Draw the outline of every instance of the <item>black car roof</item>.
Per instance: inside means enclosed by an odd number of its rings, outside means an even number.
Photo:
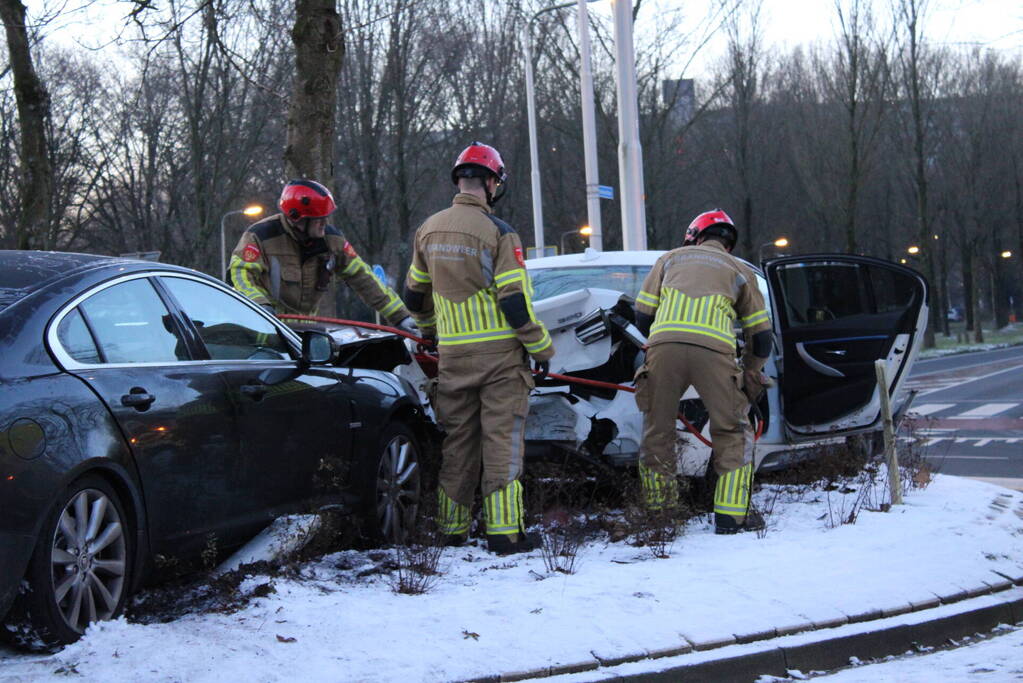
[[[22,250],[0,250],[0,311],[22,298],[56,280],[78,273],[113,264],[156,265],[151,262],[108,256],[80,253]],[[166,264],[158,264],[162,267],[177,270],[177,267]]]

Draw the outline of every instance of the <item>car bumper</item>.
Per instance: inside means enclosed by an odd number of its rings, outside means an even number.
[[[34,537],[0,531],[0,622],[7,613],[22,581],[34,546]]]

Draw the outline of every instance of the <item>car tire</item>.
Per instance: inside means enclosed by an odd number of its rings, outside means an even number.
[[[377,446],[365,463],[360,491],[363,529],[371,541],[396,544],[405,543],[414,527],[419,509],[423,484],[421,447],[413,430],[405,423],[398,421],[388,424],[382,433]]]
[[[124,609],[134,569],[133,560],[132,525],[117,494],[107,481],[96,475],[87,475],[70,484],[54,503],[43,524],[20,591],[4,625],[5,637],[23,649],[46,651],[78,640],[90,622],[116,618]]]

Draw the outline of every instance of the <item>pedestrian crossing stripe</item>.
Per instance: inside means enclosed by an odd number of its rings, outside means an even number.
[[[954,407],[955,404],[935,403],[937,404],[924,404],[911,407],[909,413],[921,416],[926,416]]]
[[[964,419],[983,419],[993,417],[1009,411],[1021,405],[1018,401],[1013,403],[996,402],[992,403],[986,403],[969,409],[957,414],[948,414],[940,416],[943,418]],[[909,414],[919,417],[934,417],[939,414],[963,405],[954,403],[927,403],[909,407]]]
[[[1020,404],[1017,403],[989,403],[974,408],[956,416],[958,418],[962,418],[977,419],[989,417],[1009,410]]]

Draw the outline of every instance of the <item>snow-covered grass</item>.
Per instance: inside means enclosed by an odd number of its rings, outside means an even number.
[[[1023,344],[1023,323],[1012,323],[998,330],[990,329],[983,329],[984,343],[973,343],[973,333],[965,331],[965,323],[951,323],[949,337],[939,333],[935,335],[936,348],[920,350],[919,357],[925,359],[978,351],[988,351]]]
[[[81,641],[52,656],[22,655],[0,649],[0,680],[43,680],[64,672],[103,682],[147,680],[165,681],[282,680],[323,681],[448,681],[583,661],[597,655],[608,658],[702,642],[932,600],[937,595],[950,595],[1010,576],[1023,576],[1023,494],[967,479],[938,475],[927,488],[910,491],[905,504],[884,512],[861,508],[856,523],[831,527],[827,521],[838,496],[855,496],[859,493],[766,487],[757,496],[762,507],[772,498],[773,510],[766,535],[715,536],[706,516],[690,523],[661,560],[645,549],[599,536],[580,547],[574,573],[548,572],[539,551],[523,556],[497,557],[478,547],[444,549],[437,584],[424,595],[394,593],[389,570],[394,560],[391,552],[338,552],[307,563],[291,578],[253,575],[238,590],[260,592],[239,612],[190,613],[165,623],[130,623],[124,619],[93,626]]]

